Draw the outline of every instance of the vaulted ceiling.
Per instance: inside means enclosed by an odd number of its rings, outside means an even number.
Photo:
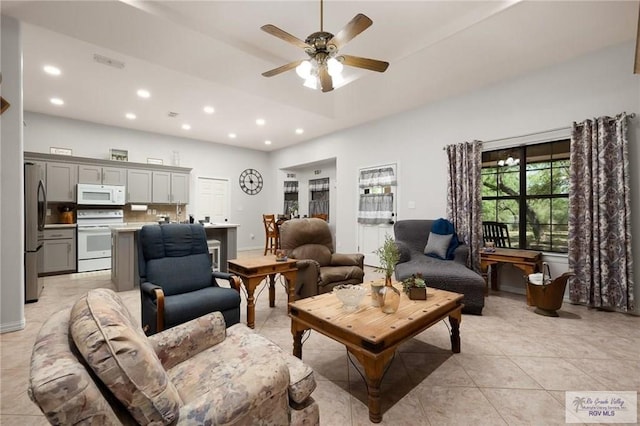
[[[278,149],[463,93],[576,57],[612,45],[635,39],[638,11],[638,1],[352,1],[326,0],[324,4],[324,29],[335,34],[359,12],[371,18],[374,24],[343,48],[342,53],[389,61],[389,69],[383,74],[345,66],[345,85],[327,93],[305,88],[294,70],[268,79],[260,73],[306,56],[302,50],[260,30],[261,25],[271,23],[301,39],[320,29],[320,1],[76,1],[1,1],[1,12],[23,22],[24,69],[24,107],[29,111],[267,151]],[[96,54],[124,64],[121,69],[94,61]],[[50,76],[42,71],[47,63],[61,69],[61,76]],[[135,94],[140,87],[149,90],[151,97],[143,100]],[[49,103],[52,96],[64,99],[64,106]],[[205,104],[215,108],[213,115],[202,112]],[[135,113],[136,120],[125,119],[125,113]],[[629,58],[629,72],[633,73],[633,58]],[[262,126],[255,123],[258,118],[266,120]]]

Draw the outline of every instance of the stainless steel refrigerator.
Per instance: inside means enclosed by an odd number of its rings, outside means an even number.
[[[40,166],[36,164],[27,162],[24,167],[25,185],[25,191],[24,195],[25,203],[25,251],[24,255],[25,273],[25,302],[33,302],[37,301],[43,288],[42,280],[38,280],[38,252],[43,246],[40,235],[44,229],[47,207],[46,192]]]

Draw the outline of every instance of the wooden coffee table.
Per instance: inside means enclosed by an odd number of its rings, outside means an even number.
[[[275,307],[275,279],[277,274],[284,276],[287,281],[288,289],[288,302],[295,301],[295,284],[297,275],[296,260],[276,261],[275,255],[266,255],[268,256],[244,259],[234,259],[228,261],[228,272],[237,275],[242,279],[247,295],[247,325],[251,328],[255,328],[255,305],[254,292],[258,285],[267,277],[269,277],[269,307]]]
[[[410,300],[403,292],[398,311],[393,314],[384,314],[379,307],[372,307],[370,295],[366,296],[355,311],[348,312],[343,310],[342,304],[335,295],[329,293],[304,299],[289,303],[293,338],[293,355],[302,359],[302,335],[305,330],[313,329],[345,345],[348,351],[360,362],[364,369],[368,391],[369,419],[378,424],[382,419],[380,404],[380,386],[384,372],[399,345],[440,321],[448,317],[451,325],[451,336],[452,352],[460,353],[460,342],[459,329],[463,295],[442,290],[427,288],[427,300]]]

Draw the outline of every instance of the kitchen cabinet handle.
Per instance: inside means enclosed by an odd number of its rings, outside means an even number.
[[[47,239],[63,237],[63,234],[51,234],[47,236]]]

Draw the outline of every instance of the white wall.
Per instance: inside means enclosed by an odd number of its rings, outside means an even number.
[[[607,49],[464,95],[425,106],[411,111],[317,139],[308,143],[284,149],[273,153],[270,160],[272,169],[280,169],[299,162],[300,157],[310,161],[337,157],[337,204],[339,208],[335,217],[336,239],[343,251],[353,251],[357,246],[356,216],[357,212],[357,169],[370,164],[397,162],[399,170],[398,187],[398,219],[445,217],[446,213],[446,158],[442,149],[445,145],[478,139],[486,141],[571,126],[572,122],[603,115],[615,115],[623,111],[640,113],[640,76],[632,74],[634,49],[631,43]],[[633,211],[640,212],[640,173],[636,170],[640,160],[639,134],[640,116],[631,121],[630,140],[632,203]],[[640,266],[640,215],[635,214],[632,225],[634,232],[634,263]],[[640,295],[640,279],[636,279],[636,295]],[[415,209],[409,209],[408,204],[415,201]]]
[[[1,138],[0,153],[0,301],[0,332],[14,331],[24,328],[24,239],[23,235],[24,221],[23,171],[22,90],[22,63],[21,30],[19,21],[2,15],[1,20],[1,43],[2,97],[11,104],[0,119],[0,134]]]
[[[232,147],[227,145],[218,144],[115,127],[30,112],[25,112],[24,146],[26,151],[49,153],[50,147],[72,148],[74,156],[103,159],[109,159],[109,148],[123,149],[128,150],[129,162],[146,163],[149,157],[162,159],[165,165],[172,165],[173,151],[179,151],[180,166],[192,168],[190,191],[191,204],[187,208],[187,213],[194,213],[196,200],[196,180],[198,176],[229,179],[230,185],[230,213],[229,222],[240,224],[238,231],[238,249],[243,249],[264,247],[264,233],[261,214],[269,212],[270,197],[276,190],[274,182],[275,173],[268,165],[268,154],[260,151]],[[264,189],[257,195],[247,195],[240,188],[238,179],[240,174],[245,168],[254,168],[262,173],[264,180]]]

